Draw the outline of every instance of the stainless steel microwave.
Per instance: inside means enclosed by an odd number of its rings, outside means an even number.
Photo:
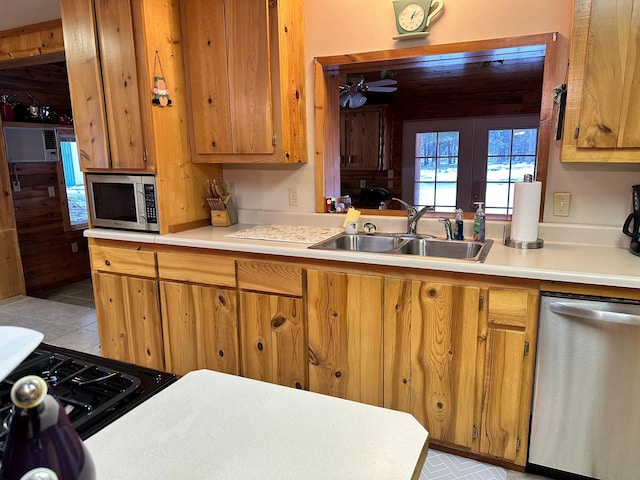
[[[154,232],[159,232],[158,209],[155,177],[150,175],[106,174],[99,174],[86,174],[86,179],[89,207],[90,222],[93,227],[101,227]]]

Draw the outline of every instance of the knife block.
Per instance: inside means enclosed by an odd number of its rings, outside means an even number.
[[[225,210],[211,210],[211,222],[212,226],[218,226],[220,227],[229,226],[237,223],[237,211],[234,202],[229,195],[224,202],[225,206]]]

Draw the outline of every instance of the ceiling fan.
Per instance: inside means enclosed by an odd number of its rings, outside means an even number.
[[[339,85],[339,102],[342,107],[357,108],[363,105],[368,100],[362,92],[383,92],[387,93],[397,91],[396,87],[397,81],[392,79],[382,79],[369,82],[365,82],[364,76],[348,76],[345,85]]]

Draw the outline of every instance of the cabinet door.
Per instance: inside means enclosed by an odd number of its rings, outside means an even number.
[[[111,168],[116,169],[143,169],[147,166],[142,115],[142,105],[140,95],[134,36],[134,9],[138,7],[138,0],[96,0],[96,17],[104,91],[111,156]],[[146,91],[152,86],[148,85]]]
[[[394,279],[387,278],[385,284],[385,406],[410,412],[427,428],[432,439],[470,448],[473,440],[479,315],[480,289],[476,287]]]
[[[637,150],[640,146],[640,107],[633,97],[640,86],[640,77],[637,73],[640,68],[640,54],[635,33],[640,27],[640,3],[636,0],[624,0],[616,2],[605,0],[575,0],[574,7],[573,27],[567,88],[567,108],[562,154],[562,161],[633,162],[638,162]]]
[[[193,126],[192,142],[196,154],[274,153],[273,137],[274,133],[270,65],[269,15],[266,0],[241,0],[208,2],[182,0],[181,5],[183,16],[183,29],[186,43],[187,69],[191,121]]]
[[[161,281],[162,322],[164,333],[165,355],[167,370],[182,376],[190,371],[203,368],[236,375],[240,374],[238,355],[237,298],[235,291],[220,288],[165,281]]]
[[[344,117],[345,121],[345,135],[346,137],[344,165],[345,168],[379,170],[381,161],[381,112],[378,109],[374,110],[366,110],[346,113]]]
[[[95,22],[95,10],[93,0],[60,0],[60,6],[65,49],[65,55],[74,120],[74,127],[79,154],[79,159],[82,170],[97,168],[110,168],[110,156],[108,142],[107,126],[102,79],[98,48],[97,29]]]
[[[383,277],[309,270],[307,274],[309,357],[309,390],[316,392],[379,406],[383,404],[382,341],[382,315]]]
[[[67,67],[74,115],[74,123],[82,170],[111,168],[116,169],[144,169],[148,167],[143,124],[143,112],[140,95],[134,38],[134,10],[138,5],[138,0],[109,1],[105,0],[61,0],[61,10]]]
[[[301,389],[307,387],[307,358],[304,322],[304,307],[302,298],[296,298],[241,291],[240,300],[241,349],[242,355],[242,376]]]
[[[487,337],[487,360],[484,383],[483,405],[480,448],[482,453],[495,457],[515,461],[521,441],[518,434],[519,428],[520,408],[525,335],[521,332],[490,328]]]
[[[132,277],[107,273],[93,272],[94,291],[99,293],[96,297],[96,310],[101,348],[104,356],[164,371],[163,335],[158,298],[157,280]]]

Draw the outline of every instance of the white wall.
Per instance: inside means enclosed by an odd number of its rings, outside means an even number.
[[[309,147],[308,163],[301,166],[269,167],[224,167],[225,179],[233,184],[240,208],[265,210],[313,212],[315,195],[314,183],[313,90],[312,66],[314,57],[357,52],[370,51],[554,32],[559,32],[558,85],[564,81],[568,56],[568,41],[572,11],[572,0],[566,0],[445,0],[445,6],[439,18],[432,23],[427,39],[398,42],[391,39],[396,34],[392,0],[305,0],[305,26],[307,70],[307,100]],[[552,141],[545,204],[544,222],[621,226],[630,208],[631,185],[640,184],[640,165],[612,165],[600,164],[586,165],[564,164],[559,161],[559,142]],[[552,217],[553,192],[570,192],[572,196],[570,217]],[[300,207],[288,207],[288,187],[299,187]]]

